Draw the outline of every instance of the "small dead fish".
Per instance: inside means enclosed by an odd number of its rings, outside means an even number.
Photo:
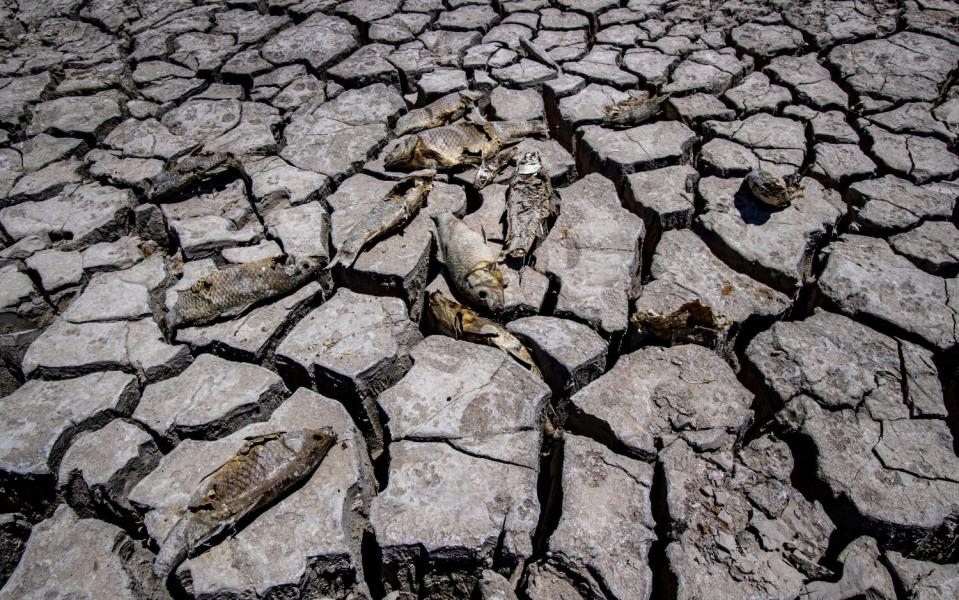
[[[632,314],[631,321],[641,333],[647,333],[658,339],[671,343],[696,343],[707,346],[713,346],[719,335],[729,329],[731,322],[723,316],[716,315],[711,307],[696,299],[685,303],[672,312],[664,314],[642,311]]]
[[[763,203],[771,207],[780,209],[788,207],[793,201],[802,197],[804,193],[803,188],[796,183],[789,183],[783,178],[768,171],[762,170],[753,170],[745,176],[747,184],[753,196]]]
[[[231,459],[205,477],[191,498],[188,507],[164,539],[154,563],[154,574],[163,581],[196,548],[210,541],[245,517],[273,502],[292,486],[313,473],[336,441],[336,434],[329,428],[316,429],[300,429],[250,437]]]
[[[501,325],[480,315],[446,296],[439,290],[430,295],[429,300],[432,318],[437,330],[444,335],[473,343],[493,346],[507,353],[531,371],[538,378],[543,379],[543,375],[535,363],[530,352],[520,340]]]
[[[652,97],[628,98],[611,105],[606,106],[603,124],[608,126],[621,127],[632,127],[643,123],[661,112],[663,103],[669,98],[669,94]]]
[[[338,265],[348,267],[352,266],[365,246],[371,241],[394,231],[409,221],[417,212],[424,203],[432,187],[432,176],[417,176],[406,178],[397,183],[383,199],[374,205],[367,216],[354,224],[328,268],[332,268]]]
[[[542,48],[535,44],[527,38],[520,38],[520,42],[528,57],[532,58],[556,70],[557,74],[562,73],[562,69],[559,64],[550,57],[545,49]]]
[[[495,256],[482,235],[448,212],[433,216],[436,227],[437,243],[439,258],[446,268],[455,289],[473,304],[493,312],[501,312],[505,306],[504,289],[502,274],[498,268]]]
[[[183,192],[210,178],[212,172],[221,169],[232,169],[237,171],[246,178],[246,174],[242,162],[233,153],[212,153],[199,155],[192,154],[178,161],[176,157],[171,158],[160,173],[151,179],[145,190],[146,199],[152,202],[161,201]],[[195,151],[198,146],[193,146],[190,151]]]
[[[474,178],[474,187],[477,189],[482,189],[493,182],[506,165],[513,159],[517,152],[517,147],[512,147],[499,153],[491,158],[483,160],[478,168]]]
[[[537,240],[546,235],[546,223],[553,211],[553,190],[550,178],[542,164],[540,153],[528,152],[521,158],[511,179],[507,195],[507,229],[506,244],[500,256],[522,257],[528,254]]]
[[[384,158],[384,166],[389,169],[449,168],[466,165],[477,165],[499,152],[502,147],[531,135],[545,135],[548,131],[543,121],[461,121],[453,124],[424,131],[408,138],[393,149]]]
[[[449,124],[461,118],[486,96],[482,92],[474,90],[466,90],[445,95],[422,108],[412,110],[399,118],[394,128],[394,135],[400,136]]]
[[[198,280],[189,288],[179,293],[175,304],[166,317],[166,323],[170,331],[184,324],[201,324],[219,318],[239,315],[257,302],[292,291],[318,272],[322,264],[314,258],[287,256],[283,257],[270,257],[251,262],[228,267],[210,274]]]

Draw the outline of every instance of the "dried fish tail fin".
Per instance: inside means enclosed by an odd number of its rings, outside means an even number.
[[[165,581],[170,574],[186,559],[191,547],[190,532],[190,520],[182,517],[168,533],[162,544],[155,560],[153,569],[156,576],[160,581]]]
[[[348,239],[342,244],[334,258],[326,268],[331,270],[338,265],[343,265],[344,269],[352,267],[361,252],[363,245],[363,241],[359,239]]]

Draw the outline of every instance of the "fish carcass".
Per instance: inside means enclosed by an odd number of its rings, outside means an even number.
[[[186,509],[164,539],[154,563],[154,574],[163,581],[196,548],[210,541],[245,517],[273,502],[291,487],[313,473],[336,441],[336,434],[329,428],[318,429],[300,429],[284,432],[277,432],[249,438],[235,455],[205,478],[192,496]]]
[[[500,324],[479,315],[469,308],[458,303],[446,296],[440,290],[430,294],[429,301],[431,317],[438,332],[451,337],[473,343],[493,346],[507,353],[531,371],[538,378],[543,379],[543,375],[535,363],[530,352],[520,340]]]
[[[317,273],[323,265],[315,258],[289,255],[280,257],[270,257],[247,263],[231,266],[202,277],[187,289],[180,292],[173,307],[166,316],[166,325],[170,331],[185,324],[201,324],[223,317],[237,316],[257,302],[293,291]]]
[[[534,151],[525,153],[518,163],[510,182],[507,194],[507,229],[506,244],[500,257],[522,257],[528,254],[537,240],[546,236],[547,221],[554,211],[554,193],[549,175],[543,166],[539,153]]]
[[[501,312],[505,305],[502,273],[497,266],[496,257],[481,235],[447,211],[433,217],[435,224],[439,259],[444,265],[455,289],[473,305],[495,312]]]
[[[144,190],[147,201],[154,202],[165,200],[175,195],[185,191],[212,177],[214,171],[232,169],[248,180],[242,161],[232,153],[218,152],[206,154],[191,154],[179,160],[175,157],[168,160],[162,171],[151,179]],[[195,151],[198,146],[194,146],[190,151]]]
[[[605,107],[605,114],[603,120],[603,125],[618,127],[631,127],[639,125],[660,113],[664,102],[668,99],[669,94],[652,97],[631,97]]]
[[[788,207],[792,202],[805,194],[803,188],[796,183],[792,183],[779,176],[768,171],[754,169],[747,174],[746,179],[747,184],[753,196],[761,202],[773,208],[780,209]]]
[[[415,109],[410,111],[398,119],[394,128],[394,135],[401,136],[449,124],[465,115],[485,97],[484,93],[473,90],[465,90],[444,95],[423,108]]]
[[[377,203],[364,218],[356,222],[350,230],[345,241],[341,245],[329,268],[341,265],[348,267],[352,266],[365,246],[371,241],[394,231],[409,221],[417,212],[424,203],[432,187],[433,179],[431,175],[409,177],[400,181]]]

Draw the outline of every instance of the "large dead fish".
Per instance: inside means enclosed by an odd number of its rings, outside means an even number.
[[[495,256],[482,235],[448,212],[433,216],[436,227],[437,243],[439,258],[449,274],[454,288],[473,305],[495,312],[502,311],[505,304],[502,274],[498,268]]]
[[[292,291],[316,274],[321,266],[320,261],[311,257],[286,256],[282,257],[270,257],[247,263],[231,266],[212,273],[200,279],[187,289],[179,293],[175,304],[166,316],[166,323],[170,331],[184,324],[201,324],[222,317],[236,316],[244,312],[252,305],[260,301]]]
[[[355,223],[345,238],[329,268],[341,265],[348,267],[352,266],[365,246],[371,241],[395,230],[409,221],[424,203],[432,187],[432,175],[405,178],[396,184],[381,201],[375,204],[367,215]]]
[[[465,115],[485,97],[484,93],[473,90],[465,90],[446,95],[422,108],[412,110],[399,118],[394,128],[395,135],[400,136],[417,132],[423,130],[443,126],[459,119]]]
[[[246,174],[242,162],[238,157],[231,153],[192,154],[200,146],[193,146],[186,151],[189,155],[181,159],[177,156],[172,157],[167,162],[162,171],[151,179],[145,190],[145,195],[148,201],[153,202],[161,201],[183,192],[212,177],[213,172],[225,169],[235,170],[246,178]]]
[[[631,97],[605,107],[605,114],[603,120],[603,125],[618,127],[632,127],[643,123],[661,112],[663,103],[669,98],[669,94],[652,97]]]
[[[553,190],[550,178],[543,165],[538,152],[526,152],[518,163],[510,182],[507,194],[507,229],[506,244],[500,257],[522,257],[528,254],[536,241],[546,235],[546,223],[553,211]]]
[[[431,313],[436,329],[442,334],[473,343],[493,346],[509,354],[539,378],[544,377],[535,363],[530,352],[520,340],[501,325],[479,315],[469,308],[454,301],[437,290],[430,295],[429,300]]]
[[[245,517],[273,502],[292,486],[312,474],[336,441],[336,434],[329,428],[317,429],[298,429],[286,432],[279,432],[248,438],[237,454],[205,478],[191,498],[188,507],[164,539],[154,563],[154,572],[162,581],[196,548],[210,541]]]
[[[530,135],[545,135],[548,131],[543,121],[461,121],[456,123],[424,131],[408,138],[397,146],[384,157],[384,165],[388,169],[450,168],[465,165],[477,165],[494,156],[506,145],[517,142]]]

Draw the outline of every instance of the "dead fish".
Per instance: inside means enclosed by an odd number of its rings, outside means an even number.
[[[520,38],[520,43],[526,52],[527,56],[532,58],[556,70],[557,74],[562,73],[562,67],[548,55],[547,51],[535,44],[527,38]]]
[[[392,232],[409,221],[417,212],[424,203],[432,187],[433,177],[429,176],[408,177],[398,182],[380,202],[376,203],[367,215],[353,225],[328,268],[340,265],[351,267],[355,262],[364,247],[371,241]]]
[[[497,265],[495,256],[482,235],[448,212],[433,216],[436,227],[437,244],[439,259],[444,265],[456,290],[472,304],[494,312],[501,312],[505,306],[503,277]]]
[[[482,161],[475,175],[473,184],[476,189],[482,189],[493,182],[506,165],[513,159],[517,152],[517,147],[512,147],[499,153],[487,160]]]
[[[458,303],[446,296],[442,292],[436,291],[431,294],[429,298],[432,320],[438,332],[451,337],[473,343],[493,346],[507,353],[531,371],[538,378],[543,379],[543,375],[535,363],[530,352],[521,341],[500,324],[479,315],[469,308]]]
[[[399,118],[394,128],[394,135],[400,136],[449,124],[461,118],[486,96],[482,92],[474,90],[466,90],[445,95],[422,108],[412,110]]]
[[[424,131],[407,138],[384,157],[384,165],[388,169],[450,168],[463,165],[476,165],[498,153],[502,147],[531,135],[545,135],[548,131],[543,121],[461,121],[453,124]]]
[[[248,438],[236,455],[205,477],[191,498],[188,507],[164,539],[154,563],[154,574],[163,581],[196,548],[210,541],[245,517],[273,502],[292,486],[313,473],[336,441],[336,434],[329,428],[317,429],[298,429],[285,432],[278,432]]]
[[[506,244],[500,256],[522,257],[528,254],[536,241],[546,235],[546,223],[553,211],[553,190],[550,178],[543,166],[539,152],[526,152],[518,163],[510,182],[507,194],[507,229]]]
[[[669,94],[652,97],[631,97],[605,107],[605,113],[603,121],[603,125],[618,127],[632,127],[640,124],[659,114],[662,110],[663,103],[669,98]]]
[[[788,182],[783,178],[768,171],[754,169],[747,174],[746,179],[747,184],[753,196],[762,203],[774,208],[786,208],[795,200],[803,196],[804,190],[799,184]]]
[[[213,171],[221,169],[232,169],[237,171],[245,178],[246,174],[241,160],[232,153],[193,154],[200,145],[195,145],[185,152],[190,155],[180,159],[176,156],[168,160],[162,171],[150,180],[145,189],[145,195],[148,201],[152,202],[161,201],[183,192],[210,178]]]
[[[663,314],[650,311],[640,311],[632,315],[631,321],[641,333],[648,333],[654,337],[669,343],[696,343],[707,346],[712,346],[720,335],[730,328],[731,322],[723,316],[716,315],[712,308],[697,299],[685,303],[672,312]]]
[[[201,324],[222,317],[236,316],[244,312],[254,303],[292,291],[318,272],[322,265],[316,258],[287,256],[283,257],[270,257],[247,263],[227,267],[201,278],[186,290],[179,292],[175,305],[166,317],[166,323],[170,331],[184,324]]]

